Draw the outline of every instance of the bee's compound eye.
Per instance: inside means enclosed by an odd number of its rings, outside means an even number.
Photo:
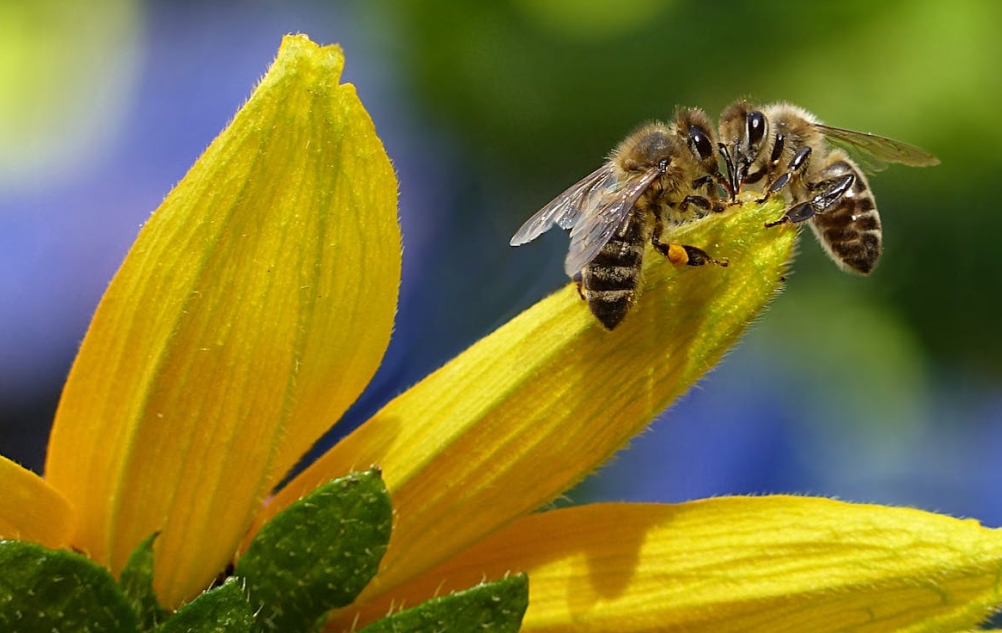
[[[694,151],[702,161],[713,156],[713,147],[709,137],[703,130],[696,126],[689,126],[689,134],[690,144]]]
[[[766,123],[763,113],[759,111],[751,111],[747,117],[747,134],[749,147],[757,146],[762,140],[764,136]]]

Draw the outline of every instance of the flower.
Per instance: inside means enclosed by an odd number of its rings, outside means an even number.
[[[389,342],[400,279],[401,255],[393,169],[352,86],[340,83],[342,52],[290,35],[253,96],[147,223],[101,302],[64,390],[51,437],[44,479],[1,459],[0,536],[79,549],[117,574],[140,543],[156,532],[154,587],[161,604],[176,608],[204,590],[268,519],[322,483],[373,464],[380,466],[396,513],[389,546],[375,577],[353,604],[331,614],[327,630],[351,630],[394,609],[513,572],[528,571],[531,591],[523,626],[526,631],[783,630],[958,630],[976,625],[997,605],[1002,537],[974,523],[917,511],[798,497],[724,498],[676,505],[602,504],[532,514],[595,469],[716,363],[776,292],[795,243],[794,227],[762,228],[781,211],[781,202],[749,203],[681,228],[675,236],[729,257],[730,267],[680,270],[657,257],[646,258],[642,300],[614,333],[605,332],[583,307],[572,283],[526,311],[394,400],[271,497],[273,489],[308,448],[356,399],[375,371]]]

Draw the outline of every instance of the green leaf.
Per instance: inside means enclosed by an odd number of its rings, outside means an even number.
[[[31,542],[6,540],[0,542],[0,631],[7,633],[45,633],[85,631],[89,633],[135,633],[136,619],[128,601],[107,570],[79,554],[62,550],[50,550]]]
[[[135,550],[120,573],[119,586],[128,599],[139,620],[139,625],[142,630],[148,630],[167,619],[169,612],[161,607],[157,601],[152,585],[153,579],[153,543],[160,532],[156,532],[143,541]]]
[[[422,633],[434,631],[434,633],[465,633],[473,631],[480,633],[514,633],[519,630],[528,602],[528,577],[523,573],[494,582],[481,584],[466,590],[430,600],[416,607],[402,611],[377,621],[363,629],[358,633]]]
[[[231,577],[221,586],[200,595],[191,602],[180,609],[166,622],[154,630],[154,633],[250,633],[254,626],[254,614],[238,579]]]
[[[392,518],[390,499],[377,468],[339,478],[319,487],[278,514],[262,527],[236,566],[236,575],[245,579],[257,617],[259,630],[309,631],[318,618],[330,610],[351,603],[376,572],[389,540]]]

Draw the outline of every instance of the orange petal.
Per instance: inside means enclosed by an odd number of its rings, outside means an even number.
[[[75,514],[67,499],[36,474],[7,459],[0,456],[0,488],[3,492],[0,507],[0,539],[29,540],[53,549],[66,547],[71,536],[75,518]]]
[[[64,391],[51,439],[46,470],[49,480],[69,497],[82,515],[75,543],[117,573],[135,546],[157,530],[154,586],[162,603],[172,607],[202,590],[232,556],[263,496],[358,396],[380,363],[390,336],[400,277],[400,236],[396,216],[396,183],[391,165],[352,86],[338,83],[344,60],[339,47],[319,47],[302,36],[285,38],[277,59],[254,94],[147,223],[100,304]]]

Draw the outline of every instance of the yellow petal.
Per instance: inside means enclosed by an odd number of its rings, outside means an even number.
[[[1002,534],[973,522],[910,509],[851,504],[824,499],[780,496],[720,498],[676,505],[606,504],[576,507],[525,517],[393,594],[394,607],[411,606],[429,597],[517,571],[529,573],[530,601],[522,632],[650,632],[671,630],[714,633],[848,632],[951,631],[973,628],[1000,604],[999,579],[1002,568]],[[352,609],[341,610],[327,630],[346,630],[382,616],[390,606],[385,599],[359,613]]]
[[[774,294],[792,252],[796,230],[788,226],[766,230],[763,223],[782,215],[781,201],[762,206],[748,205],[682,228],[675,237],[730,262],[729,267],[675,268],[651,252],[646,259],[644,290],[635,309],[617,329],[608,333],[598,324],[571,284],[509,322],[388,405],[281,491],[258,522],[323,481],[351,470],[379,464],[391,494],[396,518],[390,544],[379,573],[360,599],[369,599],[424,571],[519,516],[550,501],[604,462],[707,370],[711,368]]]
[[[66,498],[36,474],[5,458],[0,455],[0,488],[3,492],[0,504],[0,539],[29,540],[53,549],[68,546],[75,518],[73,510]]]
[[[250,99],[149,220],[103,298],[73,368],[59,407],[46,464],[47,478],[78,507],[82,520],[74,543],[117,573],[136,544],[157,530],[154,586],[162,603],[173,606],[197,593],[222,569],[235,550],[263,496],[359,395],[377,368],[389,339],[399,283],[401,257],[394,172],[352,85],[338,83],[344,60],[339,47],[320,48],[304,37],[286,37],[276,61]]]

